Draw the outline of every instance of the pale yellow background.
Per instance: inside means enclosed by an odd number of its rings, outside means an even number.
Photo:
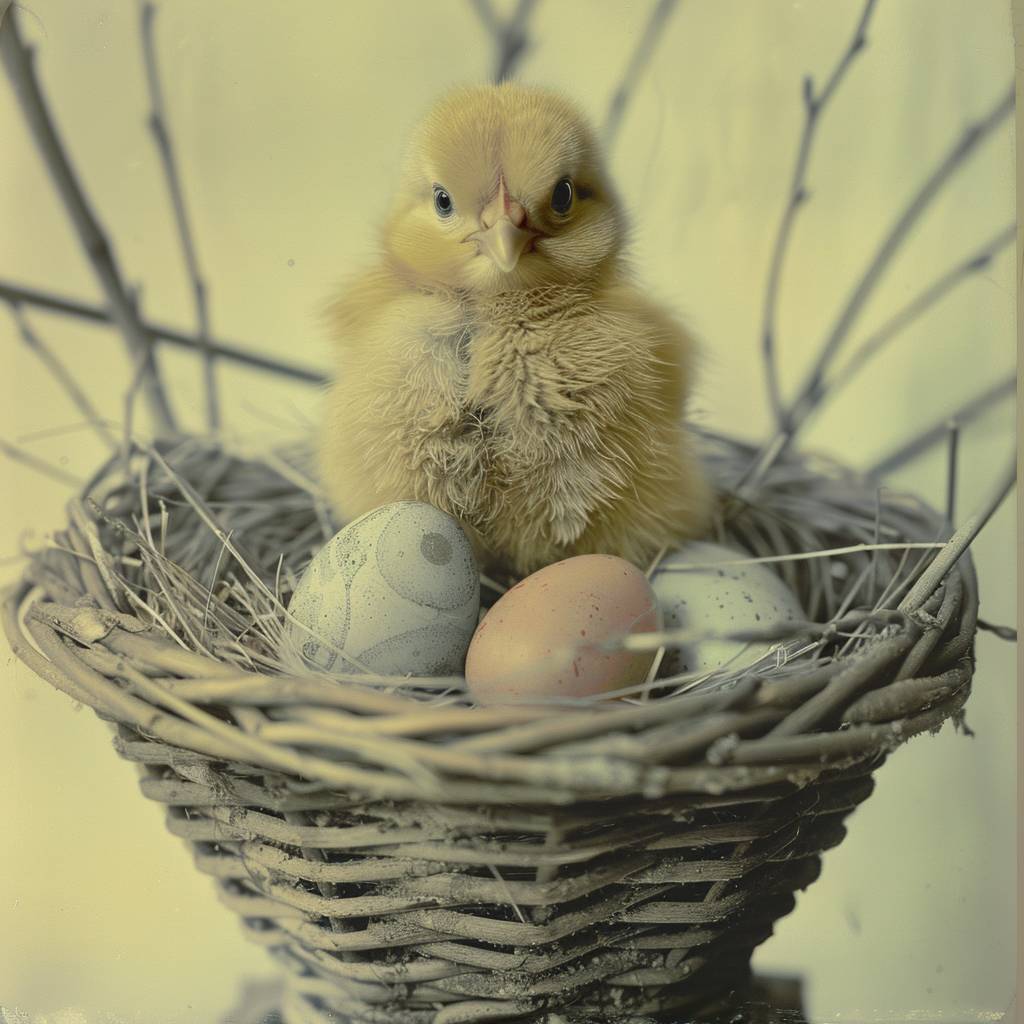
[[[408,127],[444,86],[488,75],[492,50],[468,2],[167,0],[157,22],[166,93],[218,334],[312,363],[327,363],[315,313],[337,277],[358,265],[370,247]],[[132,770],[115,758],[102,726],[7,656],[0,685],[0,1000],[41,1023],[124,1020],[164,1024],[214,1020],[234,999],[240,977],[268,971],[263,953],[246,942],[178,841],[164,833],[159,809],[139,796]],[[717,428],[759,438],[768,426],[757,343],[762,284],[800,125],[799,75],[827,72],[849,37],[861,0],[683,0],[627,115],[612,163],[635,219],[638,262],[649,285],[686,315],[704,340],[706,358],[695,414]],[[880,774],[877,793],[851,820],[848,841],[825,858],[824,874],[756,958],[760,968],[805,973],[808,1007],[815,1018],[973,1017],[1007,1008],[1014,960],[1014,650],[983,634],[968,720],[978,735],[971,741],[947,728],[898,752]],[[783,380],[791,387],[895,212],[971,118],[987,110],[1012,78],[1010,14],[1005,0],[880,0],[869,43],[824,121],[809,183],[814,194],[797,227],[780,309]],[[32,0],[22,21],[58,121],[130,280],[141,284],[148,316],[190,327],[192,307],[145,117],[136,5],[128,0]],[[905,334],[816,424],[806,441],[861,466],[1012,368],[1015,277],[1010,251]],[[96,286],[24,129],[5,81],[0,81],[0,277],[98,301]],[[1013,139],[1008,123],[964,169],[911,239],[864,316],[858,336],[1013,217]],[[653,2],[540,0],[523,77],[567,88],[599,119]],[[33,433],[81,419],[19,342],[6,310],[0,308],[0,435],[85,477],[103,453],[83,430],[38,439]],[[97,402],[117,418],[128,373],[118,340],[108,331],[52,316],[32,315],[39,333],[65,358]],[[226,374],[231,427],[247,441],[293,433],[317,414],[316,394],[248,373]],[[0,557],[61,524],[65,489],[21,467],[4,465]],[[960,507],[967,511],[999,471],[1012,448],[1012,408],[1006,403],[967,429],[962,443]],[[1015,509],[1009,502],[976,545],[985,617],[1014,621]],[[164,362],[183,414],[198,423],[198,370],[177,356]],[[901,473],[896,481],[941,502],[945,485],[938,453]]]

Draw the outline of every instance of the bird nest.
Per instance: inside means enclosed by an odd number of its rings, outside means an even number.
[[[872,791],[872,772],[906,738],[959,716],[970,689],[979,595],[968,546],[1014,483],[1013,470],[951,537],[952,503],[941,517],[915,498],[893,494],[833,463],[796,453],[795,437],[827,397],[943,295],[982,270],[1017,236],[1013,224],[924,289],[859,346],[840,372],[833,364],[895,252],[956,172],[1013,111],[1012,89],[963,132],[884,235],[791,402],[782,400],[775,354],[777,296],[793,222],[808,198],[805,175],[818,124],[865,41],[875,0],[865,0],[851,39],[826,80],[803,79],[804,121],[792,183],[769,265],[760,345],[778,434],[761,448],[705,433],[702,452],[722,496],[711,537],[777,570],[801,601],[806,617],[738,637],[773,647],[758,660],[699,674],[655,678],[613,699],[476,707],[461,678],[411,679],[299,671],[280,657],[289,600],[305,566],[335,530],[302,450],[243,457],[216,441],[181,435],[153,353],[156,340],[187,346],[203,355],[207,427],[213,439],[222,432],[214,363],[231,362],[318,384],[320,373],[214,340],[159,87],[150,4],[143,5],[141,26],[153,128],[196,302],[195,337],[145,322],[55,130],[12,10],[0,20],[0,58],[106,300],[103,308],[0,283],[21,333],[116,454],[69,505],[69,520],[3,600],[3,622],[13,650],[32,670],[110,723],[119,755],[137,765],[144,795],[167,806],[168,828],[186,842],[248,934],[284,965],[288,981],[281,1012],[287,1024],[443,1024],[518,1019],[552,1024],[727,1018],[748,984],[750,956],[819,871],[821,853],[844,838],[844,818]],[[136,367],[118,438],[20,312],[24,304],[117,325]],[[531,3],[521,2],[507,21],[474,4],[499,48],[495,79],[509,78],[525,48]],[[604,134],[613,139],[634,83],[673,5],[657,4],[610,108]],[[159,441],[142,446],[131,427],[135,391],[145,397]],[[956,410],[962,424],[1015,387],[1009,378]],[[885,469],[946,436],[945,419],[888,459]],[[678,631],[618,642],[669,646],[694,640]],[[3,450],[39,467],[40,462],[4,444]]]
[[[872,773],[897,744],[958,714],[969,693],[978,592],[969,554],[953,559],[934,542],[944,522],[915,498],[886,495],[836,465],[791,454],[776,460],[749,504],[732,494],[732,484],[757,452],[733,441],[707,436],[706,459],[723,493],[716,538],[776,566],[800,598],[808,618],[757,635],[777,642],[771,653],[746,668],[659,680],[623,701],[578,700],[558,706],[473,707],[460,680],[298,674],[277,658],[288,598],[307,561],[333,530],[298,454],[243,459],[206,440],[180,438],[115,456],[69,506],[69,524],[33,562],[3,608],[11,647],[35,672],[110,723],[119,755],[139,766],[143,794],[167,807],[168,829],[185,840],[251,937],[287,967],[290,982],[282,1013],[289,1024],[341,1020],[373,1024],[438,1024],[490,1020],[642,1020],[657,1014],[706,1013],[743,986],[752,952],[818,873],[820,853],[843,839],[845,816],[872,791]]]

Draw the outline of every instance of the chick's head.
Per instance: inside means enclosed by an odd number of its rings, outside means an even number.
[[[626,221],[605,170],[599,147],[588,122],[572,104],[554,92],[515,83],[461,88],[442,98],[416,130],[401,185],[385,229],[385,250],[402,271],[419,284],[487,293],[542,287],[597,277],[614,262],[622,247]]]

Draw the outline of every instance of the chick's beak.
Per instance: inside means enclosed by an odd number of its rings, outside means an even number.
[[[478,243],[480,252],[487,255],[501,271],[507,273],[514,269],[523,253],[537,234],[528,227],[526,210],[519,202],[509,196],[503,177],[499,182],[498,194],[482,209],[480,217],[481,229],[468,237]]]

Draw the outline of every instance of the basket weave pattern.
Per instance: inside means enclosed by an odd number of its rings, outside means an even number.
[[[4,624],[14,650],[34,671],[110,722],[118,754],[138,766],[143,794],[167,807],[168,829],[186,841],[251,939],[266,947],[291,975],[283,1016],[291,1024],[337,1020],[384,1024],[444,1024],[488,1020],[642,1020],[664,1013],[705,1012],[744,982],[751,953],[819,872],[821,853],[844,838],[844,819],[873,789],[872,773],[899,742],[958,713],[969,693],[978,593],[969,556],[961,559],[919,610],[908,616],[891,607],[857,613],[853,582],[899,577],[899,551],[856,552],[783,566],[813,622],[822,623],[807,654],[722,678],[713,687],[637,702],[561,708],[473,707],[461,696],[279,673],[269,639],[281,623],[261,594],[281,599],[326,531],[311,495],[270,464],[230,457],[208,442],[180,441],[109,463],[70,510],[70,523],[4,604]],[[720,523],[720,538],[761,555],[853,546],[878,538],[871,496],[850,505],[851,480],[839,470],[792,457],[775,467],[756,508],[733,509]],[[930,510],[907,498],[885,508],[885,537],[933,541],[940,524]],[[709,458],[720,478],[750,451],[710,438]],[[309,540],[291,566],[277,566],[284,529]],[[194,618],[167,597],[172,580],[201,598]]]

